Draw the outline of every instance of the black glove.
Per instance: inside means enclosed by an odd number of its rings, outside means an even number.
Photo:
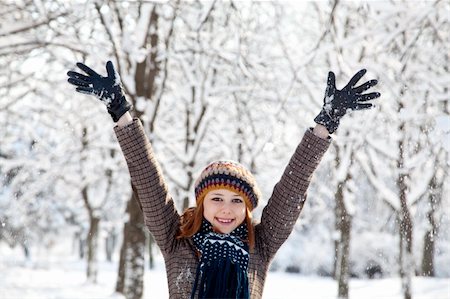
[[[354,87],[356,84],[363,76],[366,72],[366,69],[362,69],[354,75],[347,85],[343,89],[339,90],[336,89],[335,80],[335,75],[333,72],[329,72],[325,94],[323,107],[320,113],[315,117],[314,121],[317,123],[325,126],[331,135],[338,127],[341,118],[346,114],[347,110],[360,110],[372,108],[373,104],[367,102],[381,96],[380,93],[376,92],[365,94],[361,94],[379,82],[376,80],[371,80],[357,87]]]
[[[78,87],[75,90],[81,93],[95,95],[106,105],[108,113],[110,114],[114,122],[118,121],[120,117],[132,108],[132,106],[126,99],[121,86],[120,77],[116,73],[113,65],[111,61],[106,62],[107,77],[103,77],[84,64],[79,62],[75,64],[89,76],[87,76],[70,70],[67,74],[69,77],[68,82]]]

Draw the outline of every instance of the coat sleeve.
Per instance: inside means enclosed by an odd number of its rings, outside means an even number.
[[[123,127],[116,126],[114,130],[127,163],[133,187],[136,191],[140,206],[143,212],[145,224],[154,237],[162,252],[167,252],[172,250],[176,235],[178,231],[180,218],[173,201],[168,192],[168,188],[164,180],[162,172],[154,154],[152,147],[145,133],[140,120],[134,118],[133,122]]]
[[[308,129],[306,132],[284,171],[281,178],[274,188],[270,198],[262,213],[261,222],[255,228],[256,240],[256,244],[267,261],[270,261],[281,246],[287,239],[292,231],[303,207],[306,198],[306,194],[312,175],[330,144],[332,138],[323,139],[313,134],[312,129]]]

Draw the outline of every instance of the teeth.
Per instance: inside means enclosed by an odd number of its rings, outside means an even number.
[[[223,219],[217,218],[218,221],[224,223],[231,223],[232,221],[232,219]]]

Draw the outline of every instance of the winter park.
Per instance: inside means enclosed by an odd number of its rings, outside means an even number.
[[[450,97],[449,88],[450,2],[445,0],[409,1],[317,1],[167,0],[1,0],[0,11],[0,299],[144,299],[175,298],[320,299],[450,299]]]

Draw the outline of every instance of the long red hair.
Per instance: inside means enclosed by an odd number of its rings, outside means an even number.
[[[197,201],[197,206],[195,207],[187,208],[183,213],[181,217],[181,221],[179,231],[176,237],[177,239],[188,238],[192,237],[196,233],[200,230],[203,218],[204,207],[203,202],[204,204],[204,196]],[[254,248],[255,242],[254,228],[252,220],[252,214],[250,208],[251,204],[245,196],[244,201],[246,205],[246,216],[244,221],[246,222],[248,231],[248,240],[242,240],[248,244],[251,250]]]

